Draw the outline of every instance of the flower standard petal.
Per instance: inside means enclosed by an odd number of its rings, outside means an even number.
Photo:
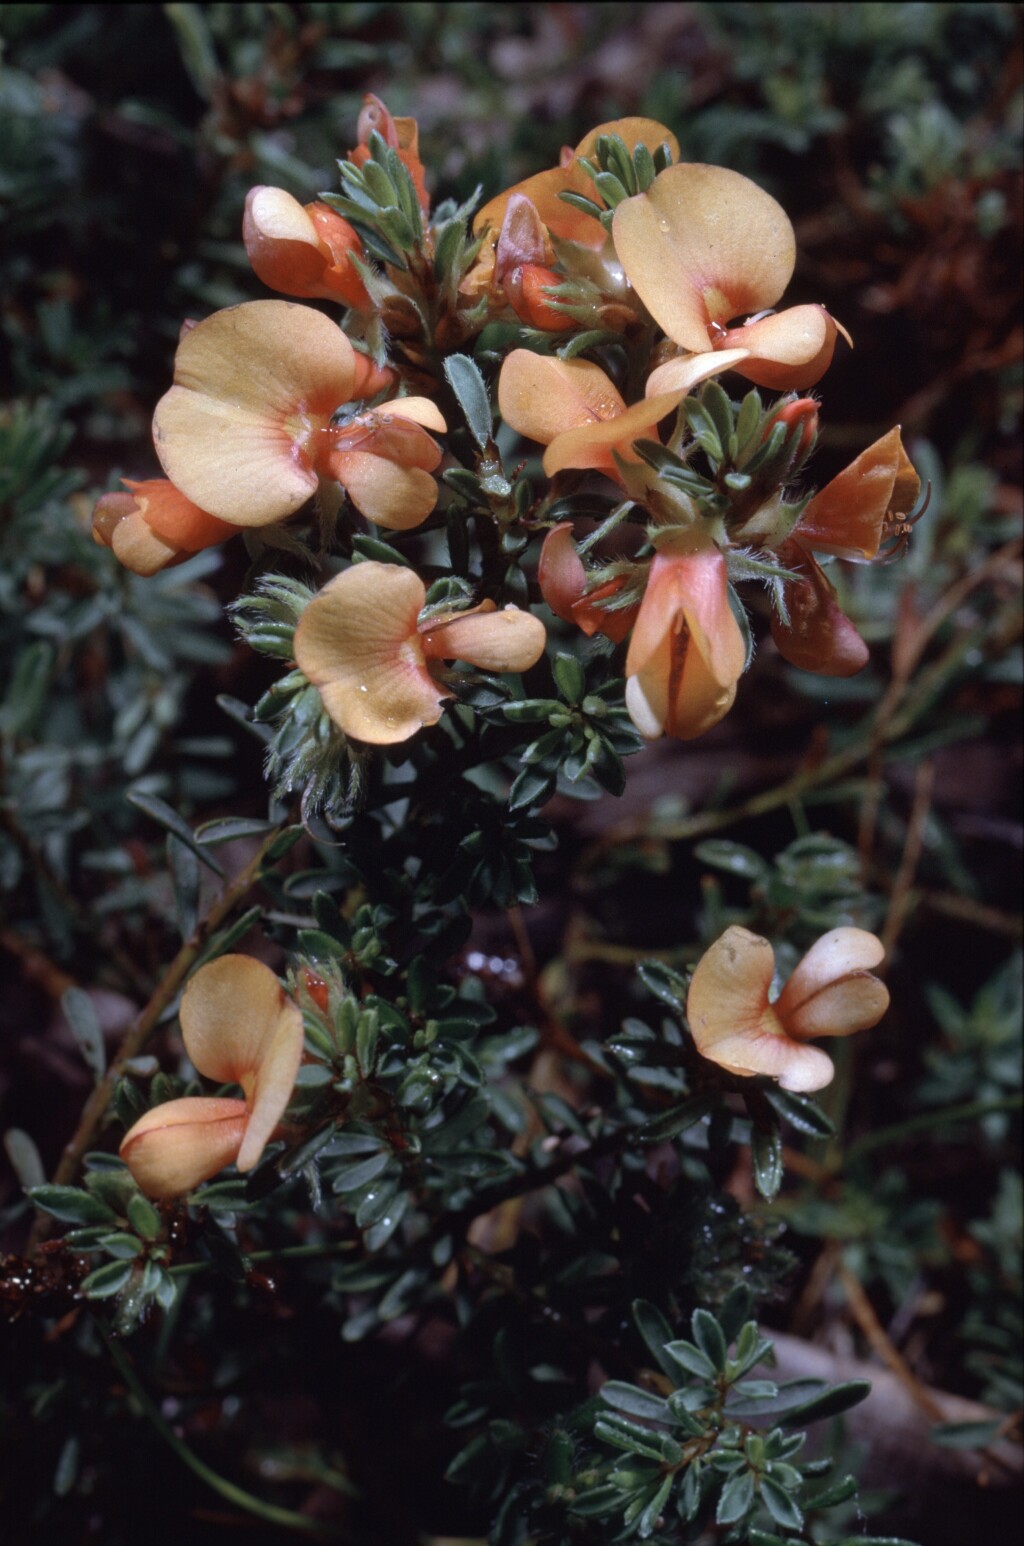
[[[625,273],[655,320],[674,341],[697,353],[713,347],[709,323],[723,324],[735,317],[772,307],[784,292],[795,265],[795,240],[790,222],[779,204],[749,179],[722,167],[683,163],[660,172],[648,190],[618,204],[613,219],[613,240]]]
[[[338,406],[351,399],[356,370],[352,346],[333,322],[312,309],[282,301],[257,301],[220,311],[185,333],[175,359],[175,383],[157,406],[153,426],[156,451],[170,480],[199,507],[233,525],[260,526],[290,516],[316,490],[317,478],[312,438]]]
[[[354,566],[331,580],[304,610],[295,633],[294,649],[297,666],[319,690],[327,712],[346,734],[374,744],[394,744],[440,719],[443,701],[452,695],[432,678],[426,666],[418,630],[418,615],[425,602],[425,587],[411,569],[369,561]]]
[[[249,1097],[262,1062],[284,1029],[297,1044],[295,1070],[301,1054],[301,1014],[269,967],[254,958],[231,953],[206,964],[193,975],[182,998],[180,1016],[183,1037],[189,1057],[199,1072],[222,1083],[240,1083]]]
[[[435,619],[420,632],[424,657],[445,660],[462,660],[483,670],[502,672],[522,672],[533,666],[543,653],[547,633],[541,620],[531,613],[511,605],[497,611],[492,603],[485,602],[481,606],[445,619]]]
[[[244,1139],[248,1116],[245,1102],[228,1098],[185,1097],[154,1107],[135,1123],[121,1143],[119,1153],[141,1190],[150,1198],[171,1198],[187,1192],[235,1160]]]

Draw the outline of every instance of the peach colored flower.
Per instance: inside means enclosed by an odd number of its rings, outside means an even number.
[[[242,955],[225,955],[199,969],[189,983],[181,1000],[180,1019],[186,1050],[198,1072],[219,1083],[240,1083],[245,1098],[185,1097],[151,1108],[126,1134],[119,1151],[141,1190],[154,1199],[184,1194],[232,1162],[243,1172],[251,1170],[258,1162],[291,1097],[303,1050],[302,1013],[284,992],[272,970],[256,960]]]
[[[856,928],[840,927],[821,937],[802,958],[773,1004],[768,998],[776,966],[771,943],[741,927],[732,926],[704,953],[694,972],[687,999],[687,1018],[699,1053],[735,1075],[765,1074],[777,1079],[783,1089],[805,1093],[825,1087],[835,1074],[831,1060],[822,1050],[806,1045],[810,1039],[823,1036],[844,1036],[876,1025],[890,1003],[887,989],[869,970],[881,963],[885,949],[874,935]]]
[[[408,568],[369,561],[354,565],[331,580],[304,609],[295,634],[294,650],[297,666],[318,689],[328,714],[346,735],[380,746],[400,742],[440,719],[443,703],[454,695],[434,673],[444,661],[459,659],[485,670],[522,672],[532,666],[543,652],[546,634],[540,619],[511,605],[499,611],[490,600],[467,611],[419,619],[427,597],[422,581]]]
[[[513,194],[509,199],[495,248],[492,292],[494,301],[503,297],[518,317],[530,326],[549,332],[562,332],[573,328],[573,319],[553,307],[544,288],[559,284],[560,276],[553,270],[554,255],[551,244],[535,206],[526,195]]]
[[[357,126],[358,145],[347,156],[356,166],[362,167],[370,157],[368,142],[372,132],[378,132],[389,147],[395,150],[411,178],[422,210],[426,212],[429,208],[430,198],[426,189],[424,168],[419,156],[417,119],[411,118],[394,118],[381,100],[370,92],[364,98]]]
[[[627,582],[625,576],[608,581],[588,590],[588,575],[571,536],[572,522],[562,522],[552,528],[545,537],[538,564],[538,581],[545,601],[555,615],[564,621],[574,623],[588,636],[600,632],[616,643],[622,642],[633,626],[638,610],[636,605],[611,610],[599,603],[616,595]]]
[[[674,389],[628,407],[612,381],[595,363],[579,359],[563,360],[521,349],[512,351],[503,362],[499,378],[499,407],[503,420],[524,436],[548,446],[542,465],[548,476],[567,468],[599,470],[621,483],[622,479],[614,457],[641,465],[641,459],[632,446],[637,439],[656,438],[656,424],[676,407],[693,386],[727,368],[731,360],[724,355],[709,355],[696,362],[684,380],[682,375]]]
[[[442,452],[426,430],[444,431],[446,422],[432,401],[418,397],[399,398],[365,411],[361,400],[379,381],[381,372],[355,350],[333,321],[313,309],[280,300],[250,302],[215,313],[184,334],[176,355],[174,384],[157,405],[153,423],[156,451],[170,480],[200,507],[233,526],[260,527],[293,515],[317,490],[321,479],[341,483],[358,511],[390,529],[406,529],[422,522],[436,504],[437,486],[432,476]]]
[[[221,543],[236,534],[236,528],[201,509],[187,498],[166,479],[136,481],[121,479],[127,493],[111,492],[98,498],[92,517],[92,535],[97,543],[112,549],[124,567],[142,576],[149,576],[206,548]]]
[[[649,740],[665,734],[684,740],[700,736],[720,721],[734,702],[737,682],[746,665],[746,644],[729,602],[725,559],[716,547],[687,551],[676,539],[656,552],[631,640],[626,663],[626,707],[635,726]]]
[[[778,551],[779,561],[798,576],[782,583],[789,621],[785,622],[773,611],[770,631],[780,653],[790,664],[816,674],[850,677],[861,670],[869,659],[868,647],[854,625],[838,606],[833,587],[811,552],[796,541],[787,541]]]
[[[362,257],[361,241],[352,226],[326,204],[315,202],[303,206],[287,191],[269,186],[256,186],[247,195],[243,220],[243,238],[253,271],[269,288],[291,296],[337,300],[351,308],[370,308],[370,299],[351,257]]]
[[[615,250],[628,279],[657,323],[674,342],[696,355],[715,350],[745,350],[745,356],[734,363],[737,371],[756,384],[778,390],[805,389],[820,379],[831,361],[839,326],[820,305],[804,305],[762,317],[755,315],[776,304],[789,282],[796,261],[793,228],[780,205],[749,179],[722,167],[683,163],[661,171],[648,190],[617,205],[612,227]],[[654,372],[647,389],[652,395],[672,389],[679,362],[672,360]],[[752,313],[744,326],[729,327],[733,318]]]
[[[509,201],[517,195],[525,196],[535,207],[541,223],[553,237],[599,250],[605,245],[607,234],[597,219],[565,202],[560,195],[565,192],[579,194],[600,205],[604,202],[593,181],[581,165],[582,159],[593,159],[599,138],[616,134],[631,152],[642,142],[651,152],[668,143],[673,161],[679,156],[678,140],[662,125],[646,118],[625,118],[603,124],[590,131],[575,149],[565,148],[558,167],[543,171],[513,186],[484,205],[473,219],[473,230],[477,236],[489,231],[488,241],[493,245],[504,222]]]
[[[903,537],[910,528],[906,519],[920,496],[920,479],[906,454],[898,425],[870,446],[810,500],[791,536],[805,548],[843,558],[870,560],[878,557],[882,542],[892,536]]]

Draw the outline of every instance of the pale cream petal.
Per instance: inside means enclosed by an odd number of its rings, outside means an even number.
[[[510,605],[496,611],[492,604],[462,614],[423,630],[422,645],[426,657],[464,661],[486,671],[517,672],[529,669],[543,655],[546,639],[546,631],[542,622],[531,613]]]
[[[650,740],[657,739],[664,734],[665,724],[668,713],[667,672],[654,670],[645,676],[635,675],[627,679],[624,698],[626,708],[633,725],[644,738]]]
[[[295,661],[308,679],[318,687],[328,713],[346,734],[374,744],[392,744],[406,739],[423,726],[438,722],[444,700],[452,695],[429,676],[417,629],[418,615],[425,602],[425,586],[410,569],[367,561],[338,574],[308,605],[299,621],[294,640]]]
[[[825,986],[782,1017],[788,1035],[802,1040],[825,1036],[845,1036],[873,1026],[882,1018],[889,1005],[889,993],[884,984],[867,971],[852,973]]]
[[[625,410],[625,403],[607,375],[593,362],[579,360],[563,361],[521,349],[510,352],[503,363],[499,378],[499,406],[502,418],[523,436],[546,445],[563,433],[581,426],[615,418]]]
[[[884,946],[875,935],[865,930],[848,926],[842,926],[832,930],[818,939],[803,956],[788,979],[774,1007],[781,1016],[788,1016],[806,1000],[826,986],[853,972],[869,971],[881,964],[884,958]]]
[[[646,382],[645,395],[651,397],[670,392],[678,392],[684,395],[689,394],[695,386],[734,367],[747,358],[748,350],[743,347],[731,348],[678,356],[653,371]]]
[[[127,1132],[118,1151],[141,1190],[149,1197],[158,1199],[174,1197],[188,1192],[235,1160],[243,1140],[248,1116],[244,1103],[236,1099],[189,1097],[168,1102],[150,1110]]]
[[[698,353],[711,349],[710,322],[725,323],[734,318],[773,306],[789,282],[795,262],[795,237],[787,215],[773,198],[745,177],[722,167],[683,163],[661,172],[647,192],[619,203],[613,218],[613,240],[625,273],[655,320],[676,343]]]
[[[236,525],[260,526],[292,515],[316,488],[314,437],[336,408],[350,400],[356,372],[352,347],[335,323],[311,308],[282,301],[260,301],[222,310],[184,334],[175,359],[175,383],[157,406],[153,422],[154,444],[168,478],[193,502],[212,515]]]
[[[256,959],[238,954],[226,954],[200,968],[187,984],[180,1007],[182,1033],[188,1055],[199,1073],[223,1083],[241,1083],[249,1094],[257,1070],[284,1027],[301,1050],[301,1015],[269,967]]]
[[[439,485],[431,474],[419,467],[400,465],[384,457],[361,451],[342,451],[331,456],[330,472],[345,488],[356,508],[375,523],[391,530],[407,530],[420,525],[432,511],[437,501]]]

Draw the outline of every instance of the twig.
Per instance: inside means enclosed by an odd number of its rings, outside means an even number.
[[[911,889],[924,844],[924,831],[930,809],[934,784],[934,763],[930,760],[922,763],[917,770],[913,800],[902,857],[893,885],[888,911],[881,935],[886,960],[891,960],[893,948],[905,923],[912,904]]]
[[[277,1526],[327,1540],[339,1540],[348,1537],[339,1527],[326,1526],[315,1519],[267,1502],[221,1476],[202,1461],[174,1431],[143,1386],[123,1350],[101,1326],[101,1334],[119,1374],[154,1429],[173,1451],[186,1467],[223,1498],[248,1513]]]
[[[865,1337],[881,1360],[901,1382],[917,1406],[933,1421],[940,1422],[945,1420],[945,1413],[929,1392],[919,1381],[903,1357],[892,1343],[876,1314],[868,1296],[858,1278],[844,1262],[840,1261],[836,1268],[836,1275],[844,1290],[852,1312]]]

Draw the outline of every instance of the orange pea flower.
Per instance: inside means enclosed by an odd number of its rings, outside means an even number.
[[[725,355],[709,355],[694,361],[673,389],[628,407],[612,381],[595,363],[579,359],[561,360],[522,349],[513,351],[504,359],[499,378],[499,408],[504,421],[524,436],[549,446],[542,463],[548,477],[566,468],[599,470],[621,483],[615,455],[627,462],[641,465],[641,458],[632,448],[636,439],[656,437],[655,427],[697,383],[726,369],[731,361]]]
[[[101,496],[95,506],[92,519],[92,535],[97,543],[112,549],[124,567],[141,576],[150,576],[169,566],[185,560],[194,553],[222,542],[236,534],[236,528],[199,508],[166,479],[136,481],[121,479],[127,493],[112,492]]]
[[[863,561],[877,558],[882,543],[890,536],[904,536],[910,528],[906,519],[920,496],[920,479],[906,454],[898,425],[871,445],[811,499],[794,530],[793,538],[809,549],[839,557]]]
[[[430,198],[426,189],[424,168],[419,156],[418,141],[418,124],[415,118],[394,118],[381,100],[369,92],[364,98],[357,126],[358,145],[349,152],[348,159],[361,168],[370,157],[368,142],[372,132],[376,131],[397,154],[410,175],[421,207],[425,213],[429,208]]]
[[[657,323],[681,347],[697,355],[714,350],[745,350],[745,356],[734,364],[738,372],[756,384],[777,390],[806,389],[821,378],[831,361],[839,326],[820,305],[803,305],[763,317],[751,316],[744,326],[729,327],[732,318],[772,308],[784,292],[796,264],[793,228],[780,205],[750,180],[726,168],[685,163],[669,167],[657,176],[648,190],[618,204],[613,219],[613,245],[627,277]],[[654,373],[647,389],[652,394],[672,389],[675,369],[687,362],[670,361]]]
[[[232,526],[260,527],[292,516],[317,490],[321,479],[342,484],[356,508],[373,521],[393,530],[420,525],[436,504],[437,486],[432,476],[442,452],[426,430],[445,431],[445,421],[432,401],[419,397],[397,398],[373,410],[362,410],[362,398],[380,389],[381,372],[355,350],[333,321],[313,309],[280,300],[250,302],[215,313],[184,334],[176,354],[174,384],[157,405],[154,417],[154,440],[159,458],[171,482],[200,507]]]
[[[284,992],[273,972],[259,961],[242,955],[224,955],[198,970],[189,983],[181,1000],[180,1019],[186,1050],[198,1072],[220,1083],[240,1083],[245,1097],[184,1097],[152,1108],[128,1131],[120,1147],[120,1154],[142,1191],[152,1198],[175,1197],[190,1190],[232,1162],[243,1172],[251,1170],[258,1162],[291,1097],[303,1050],[302,1013]]]
[[[866,644],[836,602],[834,589],[814,557],[816,552],[863,562],[879,557],[880,546],[891,536],[903,540],[911,528],[906,518],[918,500],[921,482],[907,455],[897,426],[869,447],[811,500],[790,536],[779,551],[780,560],[799,577],[783,584],[789,623],[774,614],[770,627],[779,652],[792,664],[812,672],[843,677],[853,675],[865,665],[870,655]]]
[[[243,219],[243,238],[253,271],[269,288],[291,296],[336,300],[349,307],[364,310],[372,305],[351,256],[362,257],[361,241],[352,226],[326,204],[315,202],[303,206],[287,191],[269,186],[256,186],[247,194]]]
[[[627,636],[636,618],[638,605],[611,610],[598,603],[614,596],[626,582],[626,577],[613,579],[588,590],[588,575],[571,536],[572,522],[562,522],[551,529],[544,540],[538,566],[538,581],[545,601],[555,615],[564,621],[575,623],[588,637],[599,632],[618,644]]]
[[[581,165],[582,159],[593,159],[599,137],[617,135],[631,152],[642,142],[651,152],[668,143],[673,160],[678,158],[679,146],[675,136],[661,124],[649,119],[632,117],[601,124],[589,132],[575,149],[565,149],[558,167],[543,171],[513,186],[484,205],[473,219],[473,230],[477,236],[489,231],[492,246],[504,224],[509,201],[517,196],[526,196],[536,209],[540,222],[553,237],[599,250],[606,244],[607,234],[598,220],[564,201],[560,196],[564,191],[579,194],[600,205],[604,202],[595,184]]]
[[[734,702],[737,683],[746,665],[746,644],[729,602],[725,559],[715,546],[692,552],[675,539],[655,554],[627,655],[625,704],[635,727],[650,740],[664,734],[687,741],[704,733],[720,721]]]
[[[328,714],[346,735],[377,745],[400,743],[440,718],[444,701],[454,696],[435,674],[444,661],[459,659],[485,670],[518,672],[530,668],[542,655],[546,636],[543,624],[531,614],[512,606],[497,610],[491,600],[467,611],[419,619],[427,597],[422,581],[408,568],[368,561],[354,565],[331,580],[311,601],[300,618],[293,643],[298,668],[318,688]]]
[[[704,953],[693,974],[687,1001],[687,1018],[699,1053],[735,1075],[763,1074],[776,1078],[783,1089],[805,1093],[825,1087],[833,1078],[834,1066],[825,1052],[806,1044],[810,1039],[825,1036],[844,1036],[876,1025],[890,1003],[886,987],[869,971],[883,960],[884,948],[874,935],[858,928],[840,927],[821,937],[802,958],[773,1004],[768,998],[776,967],[771,943],[741,927],[732,926]]]

